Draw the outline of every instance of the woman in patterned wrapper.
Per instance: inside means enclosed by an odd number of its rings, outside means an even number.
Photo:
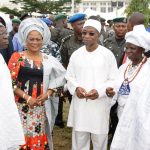
[[[61,64],[54,57],[41,53],[40,50],[43,45],[49,42],[50,38],[50,32],[47,26],[44,22],[39,19],[35,18],[28,18],[23,21],[20,25],[19,30],[19,35],[22,43],[26,48],[26,50],[22,52],[17,52],[13,54],[9,62],[9,68],[12,76],[14,92],[16,97],[16,104],[17,104],[24,131],[26,143],[25,145],[20,146],[20,150],[51,150],[53,149],[51,133],[51,126],[52,116],[50,99],[53,94],[59,94],[59,87],[64,85],[65,81],[64,78],[65,70]]]

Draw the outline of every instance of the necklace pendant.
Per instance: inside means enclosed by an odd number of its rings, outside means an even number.
[[[118,92],[119,95],[129,95],[130,91],[130,87],[129,84],[128,79],[125,79],[121,85]]]

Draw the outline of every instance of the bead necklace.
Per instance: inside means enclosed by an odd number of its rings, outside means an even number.
[[[133,69],[132,64],[129,64],[126,69],[124,73],[124,80],[119,89],[118,94],[119,95],[129,95],[130,93],[130,87],[129,83],[133,81],[139,72],[142,67],[143,64],[147,61],[147,57],[144,57],[143,59],[137,67],[136,65]]]
[[[140,64],[134,67],[132,67],[132,64],[129,64],[126,69],[124,73],[124,80],[128,81],[128,83],[132,82],[135,78],[139,72],[143,65],[147,60],[147,57],[144,57],[140,63],[138,63]]]

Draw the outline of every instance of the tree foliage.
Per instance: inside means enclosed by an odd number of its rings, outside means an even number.
[[[150,0],[131,0],[130,4],[129,5],[125,11],[125,14],[126,12],[127,16],[129,16],[134,12],[140,12],[144,14],[145,16],[145,20],[146,26],[150,19],[150,8],[149,10],[150,4]]]
[[[20,15],[24,13],[28,13],[37,12],[43,14],[50,14],[56,12],[54,13],[62,12],[66,12],[70,11],[71,7],[64,7],[64,4],[68,2],[71,2],[71,0],[60,0],[56,1],[46,0],[41,1],[39,0],[11,0],[10,2],[17,5],[17,4],[21,4],[21,10],[14,8],[16,9],[11,9],[7,7],[4,7],[0,8],[0,11],[2,11],[9,14],[13,14],[19,17]],[[80,0],[75,0],[75,3],[79,3],[82,1]]]

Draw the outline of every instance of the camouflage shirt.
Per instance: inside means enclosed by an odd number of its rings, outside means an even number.
[[[124,55],[125,40],[124,38],[122,39],[116,39],[115,36],[111,36],[113,37],[107,38],[104,42],[104,46],[113,52],[114,55],[116,59],[118,67],[122,64],[122,62]]]
[[[74,51],[75,51],[79,48],[85,44],[80,40],[77,39],[74,35],[74,34],[67,36],[64,38],[62,40],[60,48],[60,52],[62,60],[62,64],[63,62],[64,66],[67,66],[69,62],[70,57]]]
[[[62,39],[67,36],[73,33],[73,31],[68,29],[62,28],[55,28],[51,29],[51,40],[56,43],[60,46],[61,42]]]

